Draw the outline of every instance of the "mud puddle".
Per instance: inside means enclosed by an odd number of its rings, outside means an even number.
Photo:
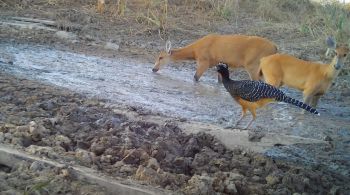
[[[123,58],[111,59],[106,59],[55,50],[44,46],[0,44],[1,51],[11,58],[12,63],[0,63],[0,68],[6,72],[49,83],[100,98],[107,99],[113,103],[139,107],[172,117],[180,117],[185,119],[224,126],[232,118],[237,119],[240,115],[240,108],[216,81],[216,74],[213,69],[208,71],[201,79],[199,83],[193,83],[194,65],[179,68],[175,66],[164,67],[158,74],[151,73],[152,64],[146,64],[136,60]],[[328,135],[332,142],[331,149],[317,150],[319,146],[303,144],[292,146],[282,146],[266,151],[267,156],[290,159],[303,160],[309,163],[330,161],[329,165],[337,169],[347,170],[350,165],[343,161],[350,158],[349,143],[350,113],[349,98],[342,99],[339,91],[333,92],[325,96],[321,101],[319,109],[321,113],[320,117],[309,114],[301,115],[301,110],[293,106],[282,104],[273,104],[258,112],[258,118],[253,128],[258,128],[267,133],[272,133],[318,139],[322,140]],[[284,89],[291,96],[301,100],[300,93]],[[250,119],[250,115],[242,123],[242,128]],[[243,77],[238,72],[235,76]],[[347,175],[348,171],[343,173]]]

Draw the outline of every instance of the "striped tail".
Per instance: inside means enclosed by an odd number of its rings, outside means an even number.
[[[320,115],[318,111],[314,108],[313,108],[310,106],[302,102],[292,98],[285,95],[284,96],[282,99],[283,102],[289,103],[299,107],[311,113],[315,114]]]

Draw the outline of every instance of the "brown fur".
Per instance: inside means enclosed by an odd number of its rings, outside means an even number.
[[[193,43],[182,48],[172,50],[168,53],[163,51],[160,54],[155,63],[153,70],[155,72],[159,70],[161,65],[167,64],[171,62],[176,62],[182,60],[195,60],[197,63],[197,69],[194,78],[197,81],[207,69],[214,66],[221,61],[233,68],[240,67],[244,67],[252,80],[259,80],[259,62],[260,58],[277,53],[277,48],[275,44],[267,39],[255,36],[237,35],[220,35],[212,34],[203,37]]]
[[[101,14],[103,14],[105,9],[105,0],[98,0],[97,11]]]
[[[303,91],[304,101],[305,103],[310,105],[316,107],[318,101],[321,96],[326,93],[333,81],[337,76],[341,69],[337,70],[335,69],[335,65],[337,61],[344,64],[344,63],[349,52],[349,48],[346,46],[340,46],[335,49],[337,53],[330,64],[324,64],[302,60],[286,54],[276,54],[266,57],[262,58],[260,65],[261,73],[264,77],[266,82],[276,87],[284,85]]]

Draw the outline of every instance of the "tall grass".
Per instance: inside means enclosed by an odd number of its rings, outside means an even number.
[[[239,0],[186,0],[180,1],[171,0],[173,1],[163,0],[113,0],[108,2],[107,9],[109,9],[106,14],[115,17],[128,19],[133,18],[139,23],[144,24],[151,29],[157,29],[161,33],[165,33],[169,28],[169,18],[170,14],[174,19],[178,16],[182,17],[179,12],[183,13],[184,8],[188,13],[200,11],[202,16],[212,16],[218,19],[224,19],[229,20],[233,18],[237,18],[239,7]]]
[[[147,24],[148,26],[152,26],[153,25],[157,27],[160,33],[164,32],[167,30],[168,24],[168,0],[160,0],[156,1],[154,0],[148,0],[146,4],[146,11],[144,12],[139,12],[137,16],[137,20],[142,23],[143,22]]]
[[[349,43],[350,37],[350,12],[341,4],[334,2],[328,2],[318,7],[314,15],[312,15],[306,20],[302,23],[301,28],[301,32],[308,34],[316,38],[319,37],[324,37],[328,35],[332,35],[335,36],[338,42]]]
[[[337,41],[343,43],[348,43],[350,38],[350,10],[343,4],[333,0],[321,0],[317,2],[308,0],[248,0],[244,1],[240,1],[245,5],[246,10],[251,12],[264,19],[274,22],[294,25],[298,28],[300,32],[307,36],[310,36],[314,39],[324,42],[325,37],[331,35],[336,37]]]

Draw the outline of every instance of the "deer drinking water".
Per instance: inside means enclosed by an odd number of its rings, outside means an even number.
[[[277,49],[276,45],[272,42],[262,37],[241,35],[220,35],[212,34],[203,37],[196,41],[182,48],[172,49],[169,42],[166,46],[166,51],[162,51],[157,59],[153,68],[153,72],[157,72],[162,66],[173,62],[177,62],[183,60],[195,60],[197,64],[196,72],[193,80],[198,81],[204,72],[209,68],[214,66],[220,62],[224,62],[233,68],[238,67],[244,67],[252,80],[259,80],[259,62],[261,58],[276,53]]]

